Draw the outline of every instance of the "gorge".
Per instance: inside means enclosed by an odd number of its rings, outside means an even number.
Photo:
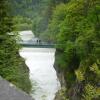
[[[34,99],[37,100],[54,100],[56,92],[60,89],[60,83],[58,77],[57,79],[57,74],[54,68],[55,56],[56,49],[54,48],[41,48],[27,47],[23,47],[19,52],[20,56],[25,59],[25,62],[28,67],[30,71],[30,78],[33,85],[32,91],[33,90],[34,90],[31,94]],[[27,36],[25,38],[25,33],[24,35],[24,42],[25,40],[25,39],[28,40]],[[26,31],[27,35],[28,33],[30,31]],[[35,37],[32,35],[31,33],[32,37]]]

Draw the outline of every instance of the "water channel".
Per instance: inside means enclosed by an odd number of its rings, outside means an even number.
[[[30,73],[30,78],[33,84],[33,90],[34,90],[31,94],[34,98],[36,100],[54,100],[56,92],[59,90],[60,86],[59,80],[58,80],[56,72],[54,68],[55,54],[56,50],[53,48],[22,48],[19,53],[20,53],[21,57],[23,57],[25,60],[26,65],[29,67]]]

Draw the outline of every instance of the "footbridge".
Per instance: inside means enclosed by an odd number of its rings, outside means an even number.
[[[37,48],[55,48],[56,45],[58,45],[58,44],[54,44],[49,42],[45,42],[40,39],[37,37],[35,37],[34,33],[31,31],[23,31],[19,32],[19,37],[20,37],[17,41],[17,43],[23,46],[23,47],[27,47],[34,48],[32,47]]]
[[[36,48],[55,48],[56,44],[44,42],[36,42],[38,43],[34,42],[36,43],[32,42],[20,42],[17,44],[19,44],[24,47],[28,47],[33,48],[33,47]]]

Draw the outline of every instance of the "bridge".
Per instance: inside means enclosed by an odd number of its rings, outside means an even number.
[[[37,37],[35,37],[34,33],[30,30],[28,31],[23,31],[19,32],[19,37],[20,37],[17,41],[17,43],[23,46],[24,47],[37,48],[55,48],[56,45],[64,45],[62,44],[55,44],[42,41]]]
[[[24,47],[28,47],[33,48],[33,47],[36,48],[55,48],[56,44],[54,44],[43,42],[36,42],[38,43],[30,42],[21,42],[17,43]]]
[[[22,31],[18,32],[19,39],[18,37],[17,43],[24,47],[35,48],[55,48],[56,44],[46,42],[42,41],[37,37],[35,37],[34,33],[30,30],[26,30],[28,31]],[[12,35],[11,36],[15,34],[11,33],[8,35]]]

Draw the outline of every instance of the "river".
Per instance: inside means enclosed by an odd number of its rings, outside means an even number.
[[[27,65],[29,67],[30,73],[30,78],[32,82],[33,86],[33,90],[34,90],[31,94],[34,99],[37,100],[54,100],[56,92],[59,90],[60,86],[59,80],[58,80],[56,72],[54,68],[55,55],[55,51],[57,51],[53,48],[22,48],[19,53],[21,54],[19,55],[25,59],[26,66]]]

